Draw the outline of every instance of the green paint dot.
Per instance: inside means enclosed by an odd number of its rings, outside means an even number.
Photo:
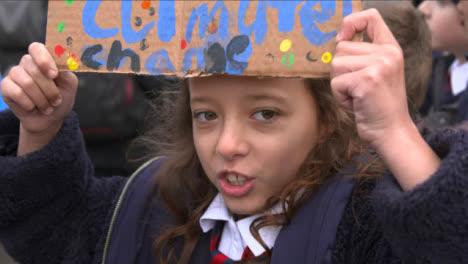
[[[286,53],[282,58],[282,64],[288,67],[291,67],[294,63],[294,54],[290,53]]]
[[[74,1],[75,0],[66,0],[66,4],[68,5],[72,5]]]
[[[65,23],[64,22],[60,22],[57,26],[57,31],[59,32],[63,32],[65,28]]]

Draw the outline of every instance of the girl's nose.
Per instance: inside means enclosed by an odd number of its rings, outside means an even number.
[[[220,133],[217,144],[216,149],[217,154],[221,156],[224,160],[232,160],[241,157],[245,156],[249,151],[249,145],[246,140],[245,135],[242,128],[237,124],[231,122],[225,124]]]

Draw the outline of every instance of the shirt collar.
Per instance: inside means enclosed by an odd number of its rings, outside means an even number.
[[[460,64],[459,60],[455,60],[451,66],[450,68],[451,76],[451,83],[452,93],[455,97],[456,96],[465,90],[467,86],[468,80],[468,63],[466,63]]]
[[[264,214],[259,214],[250,216],[237,221],[235,221],[232,214],[227,207],[221,194],[219,192],[200,219],[199,222],[202,229],[205,233],[211,230],[217,221],[226,221],[228,228],[236,227],[241,235],[242,238],[255,256],[261,255],[265,250],[253,236],[250,231],[250,226],[253,221]],[[270,249],[273,248],[275,241],[282,227],[283,226],[268,226],[260,229],[259,233],[264,242]],[[272,212],[277,213],[283,212],[279,204],[273,207]]]

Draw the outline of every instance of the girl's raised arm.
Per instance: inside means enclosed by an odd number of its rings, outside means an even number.
[[[121,177],[95,178],[93,165],[87,154],[77,117],[71,112],[77,87],[77,78],[72,72],[59,72],[51,56],[42,44],[34,43],[29,47],[29,54],[23,57],[20,64],[12,69],[9,75],[3,80],[1,88],[2,95],[11,110],[0,112],[0,241],[11,255],[20,263],[100,263],[100,251],[103,247],[103,240],[110,222],[110,213],[113,208],[114,202],[127,179]]]
[[[336,55],[332,63],[332,79],[331,84],[333,92],[338,102],[345,108],[354,112],[358,130],[360,137],[370,143],[376,150],[404,190],[409,190],[427,180],[438,168],[440,164],[440,159],[420,135],[408,112],[404,75],[404,62],[401,49],[387,26],[377,10],[370,9],[365,11],[352,14],[344,19],[341,30],[336,39],[337,43]],[[358,32],[366,32],[373,43],[351,42],[352,37]]]

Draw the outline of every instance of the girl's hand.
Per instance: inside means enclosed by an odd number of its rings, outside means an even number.
[[[426,180],[433,173],[437,170],[440,160],[420,135],[408,112],[404,74],[404,63],[402,50],[377,10],[370,9],[357,13],[351,14],[344,19],[340,33],[336,37],[337,44],[336,53],[332,63],[332,79],[331,83],[333,94],[340,105],[354,113],[358,131],[361,138],[373,146],[393,173],[403,189],[410,189]],[[373,43],[357,42],[350,41],[356,33],[365,31]]]
[[[336,53],[332,62],[332,79],[331,84],[335,97],[344,108],[354,112],[360,137],[369,142],[372,146],[377,147],[387,135],[389,131],[401,129],[412,123],[408,111],[405,86],[403,53],[400,47],[378,12],[374,8],[358,13],[352,14],[344,19],[341,31],[336,39],[337,43]],[[365,30],[372,43],[350,41],[355,34]]]
[[[20,139],[18,151],[18,155],[24,154],[38,149],[44,146],[54,137],[61,127],[63,120],[69,113],[73,107],[78,81],[76,76],[70,72],[59,72],[53,58],[43,44],[38,43],[34,43],[29,46],[29,54],[24,56],[19,65],[12,68],[6,78],[2,81],[1,92],[3,98],[5,102],[19,119],[21,124],[20,131]]]

